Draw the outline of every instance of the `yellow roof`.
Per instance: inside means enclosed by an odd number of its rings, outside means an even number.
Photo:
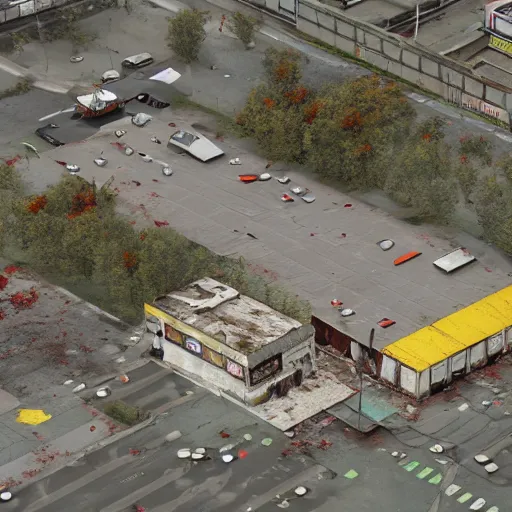
[[[471,305],[405,337],[385,347],[382,352],[417,371],[421,371],[491,336],[512,325],[512,285]]]

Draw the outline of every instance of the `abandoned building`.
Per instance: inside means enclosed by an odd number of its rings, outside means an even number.
[[[186,289],[157,298],[152,304],[144,304],[148,331],[155,333],[162,331],[161,346],[163,359],[185,375],[202,383],[211,384],[223,392],[248,405],[258,405],[271,397],[284,395],[290,387],[299,386],[304,378],[315,370],[315,353],[314,328],[310,325],[303,325],[259,302],[241,294],[236,290],[212,279],[206,278],[190,284]]]

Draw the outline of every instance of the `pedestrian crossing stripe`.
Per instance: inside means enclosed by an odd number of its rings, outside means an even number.
[[[431,478],[428,482],[433,485],[437,485],[442,481],[442,477],[443,477],[441,473],[438,473],[438,474]]]
[[[472,498],[472,494],[470,493],[466,493],[459,497],[457,501],[460,503],[464,503],[468,501]]]
[[[404,469],[409,472],[411,472],[417,468],[419,465],[420,467],[420,463],[416,461],[413,461],[404,466]]]
[[[415,476],[419,479],[424,479],[434,471],[434,469],[429,467],[426,467],[419,473]]]

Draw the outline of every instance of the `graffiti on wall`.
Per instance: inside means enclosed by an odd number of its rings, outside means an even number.
[[[242,366],[232,361],[228,360],[227,361],[226,369],[228,373],[235,377],[243,380],[244,379],[243,368]]]

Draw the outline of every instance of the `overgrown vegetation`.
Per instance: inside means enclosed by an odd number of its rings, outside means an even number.
[[[265,82],[252,91],[245,106],[235,120],[246,135],[254,137],[268,158],[275,161],[303,164],[330,183],[354,190],[382,189],[396,202],[411,209],[411,218],[441,223],[448,223],[459,203],[474,211],[487,240],[512,254],[512,154],[504,154],[493,163],[493,144],[483,136],[464,135],[454,147],[445,141],[444,122],[441,118],[431,118],[418,124],[413,110],[398,85],[375,75],[341,83],[329,84],[316,91],[302,84],[301,57],[296,51],[269,49],[264,60]]]
[[[183,287],[192,281],[208,276],[215,278],[262,302],[302,322],[309,322],[311,314],[309,304],[298,299],[281,288],[270,283],[249,268],[243,260],[233,260],[217,256],[205,248],[196,244],[169,228],[153,226],[136,229],[136,224],[116,213],[116,194],[108,188],[98,188],[76,176],[67,176],[39,196],[25,196],[17,174],[12,167],[5,166],[0,169],[5,177],[0,184],[2,236],[0,242],[9,247],[11,252],[23,255],[24,261],[41,274],[71,283],[100,298],[98,305],[132,324],[140,321],[143,315],[143,303],[153,301],[155,297]]]
[[[25,94],[31,90],[32,86],[30,80],[26,79],[20,79],[14,86],[4,90],[0,92],[0,100],[7,98],[21,95]]]
[[[187,64],[189,64],[197,60],[201,46],[206,36],[206,32],[204,26],[210,18],[208,11],[203,11],[196,9],[183,9],[175,17],[168,20],[168,32],[167,39],[169,48],[181,59]]]
[[[130,405],[121,400],[117,400],[105,404],[103,409],[106,414],[115,420],[128,426],[132,426],[144,419],[144,413],[138,408]]]
[[[231,30],[246,46],[247,47],[254,42],[254,34],[258,27],[259,21],[255,18],[237,11],[233,14],[229,20],[228,24]]]
[[[79,22],[84,16],[84,10],[86,7],[79,6],[71,7],[62,11],[59,20],[51,25],[51,28],[44,30],[42,36],[46,41],[63,40],[71,41],[73,54],[81,50],[87,49],[90,44],[97,38],[97,34],[92,31],[86,30],[81,27]]]

